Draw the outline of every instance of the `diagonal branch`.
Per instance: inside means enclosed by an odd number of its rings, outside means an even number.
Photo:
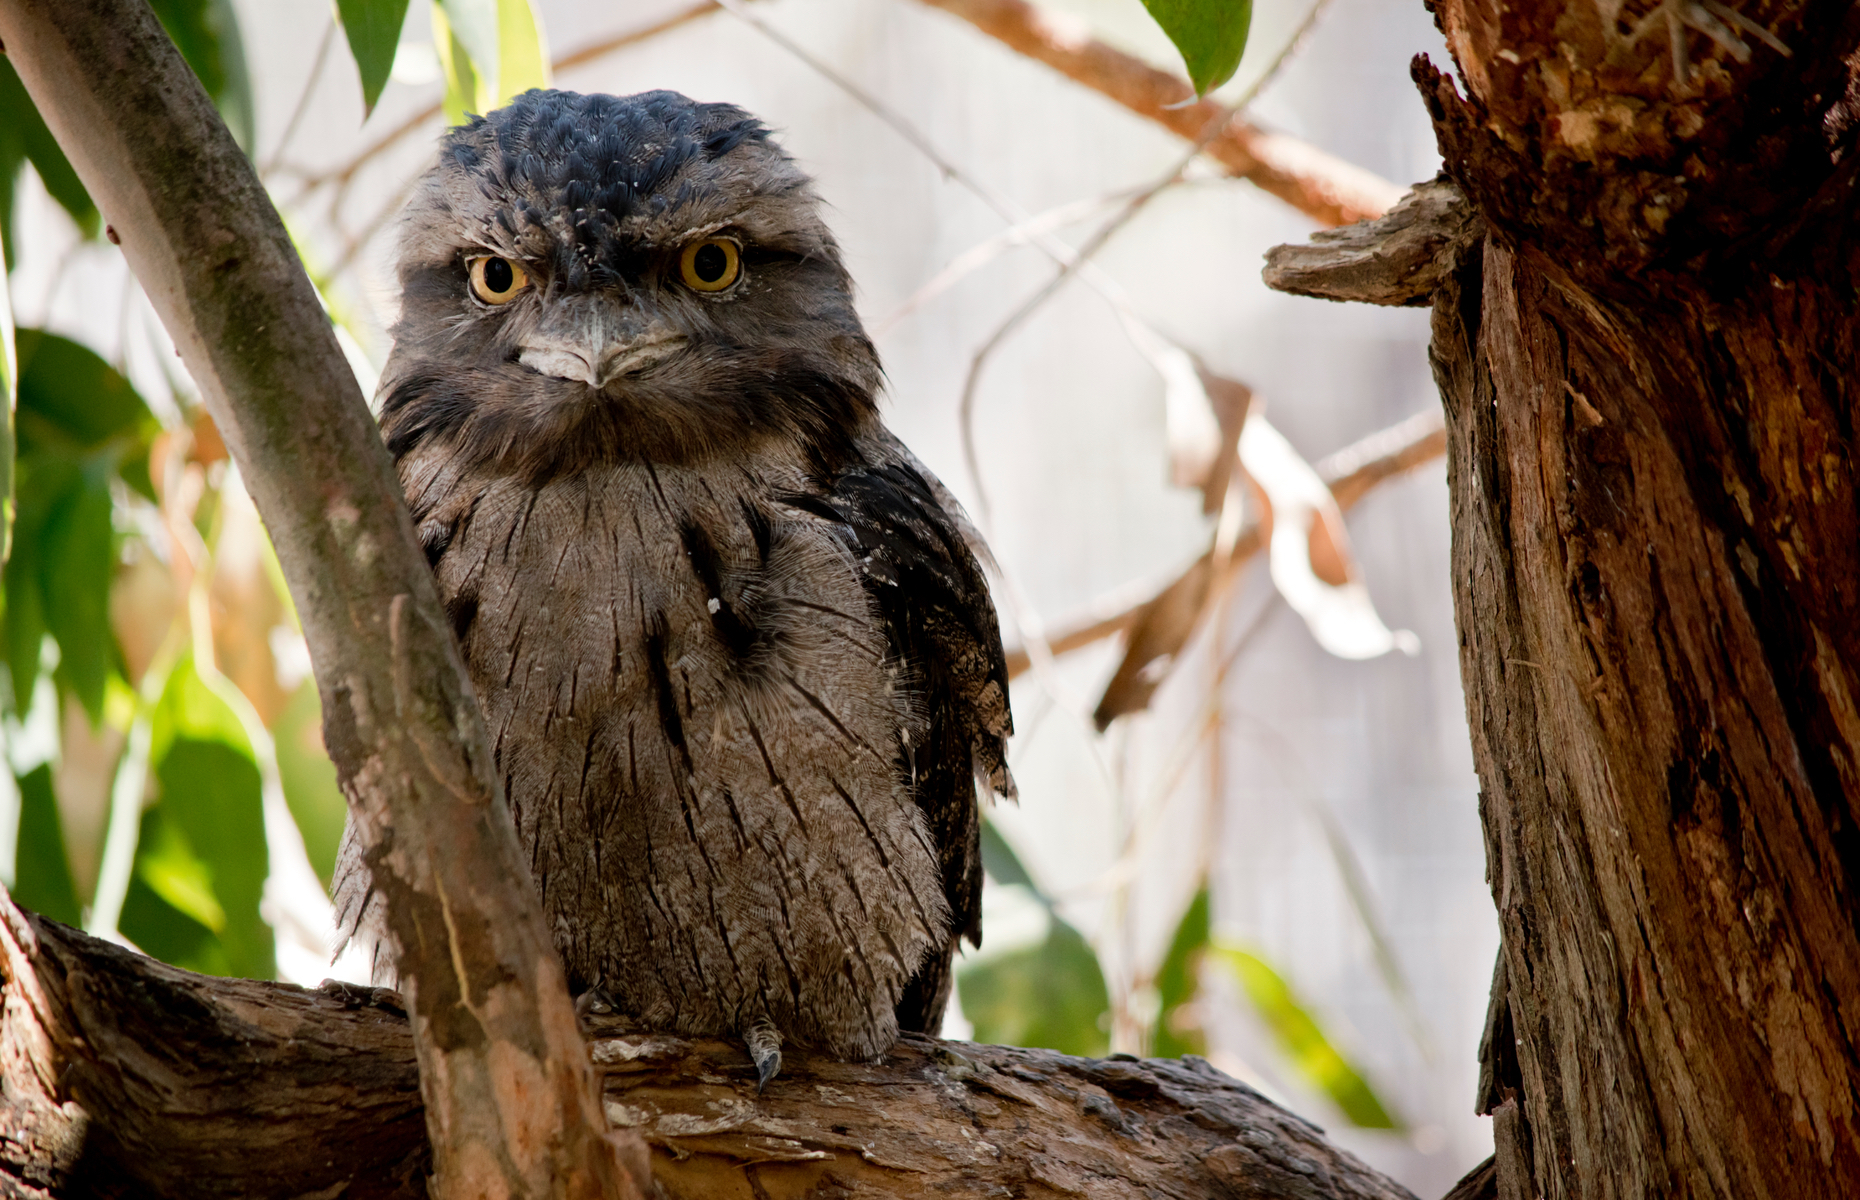
[[[1195,93],[1189,83],[1086,34],[1067,21],[1023,0],[922,0],[926,4],[950,12],[1023,55],[1034,58],[1185,139],[1194,140],[1224,111],[1219,102],[1207,98],[1184,104]],[[1400,199],[1403,190],[1373,174],[1298,140],[1237,119],[1207,145],[1206,153],[1240,176],[1326,226],[1339,226],[1380,215]]]
[[[0,0],[0,37],[27,90],[104,215],[190,371],[270,531],[310,644],[326,716],[325,735],[388,913],[409,995],[439,1193],[605,1198],[635,1194],[610,1141],[565,985],[494,770],[482,719],[378,431],[292,245],[256,174],[152,12],[141,0]]]

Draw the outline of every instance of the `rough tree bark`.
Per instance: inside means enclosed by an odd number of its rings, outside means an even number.
[[[1860,663],[1860,526],[1852,469],[1860,380],[1856,324],[1860,6],[1829,0],[1761,0],[1743,3],[1435,0],[1466,94],[1422,61],[1415,72],[1472,221],[1436,222],[1445,259],[1433,291],[1433,359],[1448,418],[1456,613],[1502,947],[1482,1057],[1482,1107],[1496,1118],[1495,1194],[1506,1197],[1827,1197],[1860,1195]],[[1318,247],[1281,253],[1270,273],[1317,294],[1377,299],[1361,276],[1322,282]],[[1404,289],[1389,277],[1381,299],[1398,303]]]
[[[740,1044],[625,1031],[611,1022],[593,1031],[592,1056],[604,1074],[607,1113],[652,1145],[655,1185],[668,1200],[953,1196],[1326,1200],[1414,1200],[1407,1191],[1323,1142],[1320,1131],[1197,1060],[1085,1060],[1056,1054],[907,1037],[878,1063],[841,1063],[796,1050],[764,1092]],[[282,984],[203,977],[158,963],[17,910],[0,895],[0,957],[7,1017],[1,1034],[0,1197],[61,1197],[414,1198],[424,1195],[428,1156],[411,1035],[394,993],[331,983],[316,992]]]
[[[271,534],[305,629],[324,705],[326,740],[363,835],[375,883],[385,892],[411,1004],[439,1192],[459,1196],[636,1196],[608,1134],[565,986],[492,766],[482,719],[377,429],[285,231],[253,169],[143,0],[5,0],[0,3],[0,38],[29,93],[96,202],[200,388]]]

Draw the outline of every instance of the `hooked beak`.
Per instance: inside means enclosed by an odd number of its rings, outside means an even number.
[[[517,357],[521,363],[543,375],[586,383],[598,390],[621,376],[643,372],[675,353],[687,339],[659,321],[648,320],[636,308],[615,312],[611,304],[591,297],[581,302],[564,305],[556,320],[549,321],[526,337]]]

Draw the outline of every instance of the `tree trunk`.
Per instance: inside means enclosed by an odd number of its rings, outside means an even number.
[[[1320,1131],[1198,1060],[1096,1060],[908,1036],[877,1063],[842,1063],[794,1049],[764,1092],[740,1043],[631,1032],[610,1021],[592,1031],[592,1059],[605,1076],[605,1109],[614,1123],[644,1136],[658,1193],[668,1200],[780,1200],[791,1197],[984,1196],[1265,1200],[1414,1200],[1405,1189],[1323,1142]],[[380,1199],[424,1197],[430,1161],[412,1033],[395,993],[332,983],[314,991],[283,984],[206,977],[172,968],[15,909],[0,892],[0,950],[5,1018],[0,1034],[0,1197],[203,1197]]]
[[[1855,309],[1860,253],[1854,234],[1860,8],[1846,3],[1606,4],[1591,0],[1438,0],[1436,8],[1468,93],[1417,61],[1448,168],[1485,233],[1460,242],[1433,294],[1433,361],[1448,415],[1456,616],[1502,947],[1483,1052],[1482,1107],[1495,1117],[1497,1194],[1506,1197],[1860,1197],[1860,835],[1855,811],[1860,792],[1860,530],[1852,465],[1860,380]]]

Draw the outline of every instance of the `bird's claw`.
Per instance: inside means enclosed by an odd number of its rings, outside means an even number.
[[[761,1020],[751,1025],[743,1034],[747,1049],[757,1069],[758,1079],[757,1093],[761,1093],[780,1070],[782,1058],[780,1049],[782,1037],[769,1021]]]

